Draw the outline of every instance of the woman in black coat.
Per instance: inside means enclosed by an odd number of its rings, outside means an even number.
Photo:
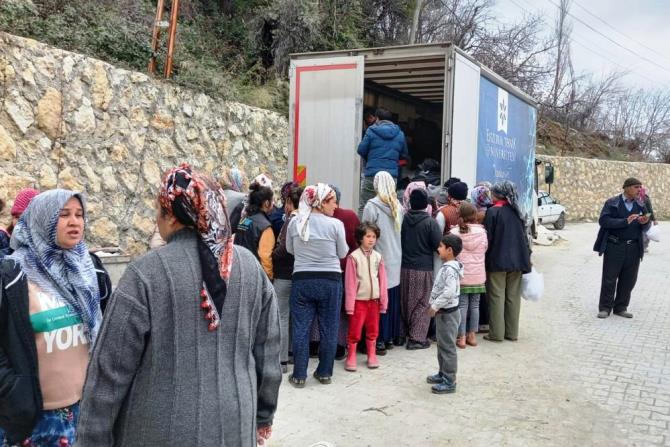
[[[487,292],[489,299],[489,333],[483,337],[487,340],[499,342],[504,338],[513,341],[517,341],[520,311],[522,274],[531,271],[529,242],[525,229],[525,219],[518,206],[516,188],[510,181],[502,181],[491,188],[493,206],[487,210],[484,221],[489,243],[485,261],[487,274]]]

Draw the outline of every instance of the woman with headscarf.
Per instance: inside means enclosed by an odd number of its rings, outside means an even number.
[[[331,383],[336,348],[343,287],[340,260],[348,255],[348,247],[342,222],[332,217],[337,205],[335,191],[327,184],[319,183],[307,187],[302,194],[297,215],[292,219],[288,229],[287,244],[287,251],[295,256],[291,300],[291,316],[293,324],[293,342],[294,365],[293,373],[289,377],[289,382],[296,387],[301,388],[305,386],[309,356],[309,342],[310,330],[314,316],[318,316],[320,337],[319,354],[319,364],[313,375],[322,385]]]
[[[362,213],[362,221],[376,224],[380,229],[380,234],[375,247],[383,256],[387,277],[388,299],[388,306],[386,314],[380,314],[380,329],[377,344],[378,355],[387,349],[391,349],[394,345],[399,346],[404,344],[401,327],[402,321],[400,307],[400,274],[402,258],[401,239],[401,232],[403,217],[402,206],[397,198],[396,185],[393,178],[388,172],[380,171],[375,175],[373,183],[376,196],[367,203]]]
[[[428,198],[425,190],[419,188],[412,191],[409,200],[411,209],[403,218],[401,233],[402,259],[400,279],[401,310],[403,321],[404,333],[408,335],[406,349],[424,349],[430,347],[430,343],[427,339],[427,335],[431,317],[428,313],[429,305],[429,299],[433,284],[433,256],[439,245],[442,235],[437,223],[425,210],[428,204]]]
[[[410,183],[405,190],[403,194],[403,210],[406,215],[411,209],[410,200],[411,193],[415,190],[418,189],[422,190],[426,192],[426,196],[428,197],[428,190],[424,181],[416,181]],[[423,210],[431,216],[433,212],[433,207],[429,204],[429,200],[427,200],[427,204],[425,209]]]
[[[88,370],[77,439],[78,446],[162,446],[184,443],[201,446],[254,446],[270,436],[281,377],[279,358],[280,338],[277,305],[271,283],[255,258],[247,249],[233,245],[223,191],[213,179],[183,164],[164,174],[157,202],[157,220],[160,231],[167,244],[133,261],[127,268],[113,296]]]
[[[470,193],[470,199],[472,203],[475,207],[477,211],[477,223],[482,224],[484,220],[486,212],[491,205],[492,207],[490,188],[484,184],[480,184],[473,188]]]
[[[60,189],[45,192],[35,197],[17,222],[12,235],[13,254],[3,260],[0,266],[0,408],[0,425],[4,432],[0,445],[68,446],[73,444],[90,351],[99,335],[102,318],[100,303],[100,290],[108,279],[105,269],[96,267],[83,241],[86,216],[85,200],[81,194]]]
[[[487,277],[486,289],[489,301],[489,333],[483,338],[490,341],[500,342],[504,340],[517,341],[520,310],[522,275],[531,271],[529,242],[525,228],[525,218],[518,205],[518,197],[514,184],[508,181],[502,181],[491,188],[493,206],[487,210],[484,222],[488,237],[488,246],[485,262]]]
[[[477,224],[483,224],[486,212],[492,205],[491,198],[490,187],[488,182],[480,182],[477,186],[472,189],[470,193],[470,199],[477,211]],[[489,312],[488,297],[485,291],[480,294],[479,321],[479,325],[478,332],[483,333],[488,332],[489,328]]]

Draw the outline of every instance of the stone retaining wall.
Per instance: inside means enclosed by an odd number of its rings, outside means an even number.
[[[142,73],[126,71],[92,58],[61,50],[27,39],[0,32],[0,197],[9,203],[0,218],[0,226],[9,223],[8,211],[17,190],[30,185],[43,190],[59,187],[85,191],[88,195],[90,230],[86,236],[91,246],[120,246],[125,253],[133,255],[145,251],[154,228],[154,201],[161,174],[165,169],[185,161],[202,170],[216,174],[226,167],[236,164],[251,176],[268,171],[278,183],[285,179],[287,168],[288,123],[280,114],[236,103],[221,101],[152,78]]]
[[[569,220],[597,220],[605,200],[613,195],[621,193],[624,180],[629,177],[636,177],[648,188],[657,220],[670,218],[670,164],[626,162],[570,157],[561,157],[538,155],[539,160],[550,161],[554,164],[555,174],[554,182],[551,187],[551,195],[560,201],[567,208]],[[548,191],[548,186],[544,182],[544,163],[539,170],[540,190]]]

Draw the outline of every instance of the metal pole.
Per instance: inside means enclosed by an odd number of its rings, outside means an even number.
[[[168,49],[166,62],[165,67],[165,77],[168,78],[170,77],[172,72],[173,56],[175,42],[177,23],[179,4],[179,0],[173,0],[172,7],[170,23],[168,42]]]
[[[164,0],[158,0],[157,4],[157,8],[155,20],[152,33],[152,41],[151,45],[152,51],[148,68],[149,74],[154,74],[156,70],[156,58],[158,50],[158,43],[160,35],[160,28],[159,24],[162,19],[163,12],[164,6]]]

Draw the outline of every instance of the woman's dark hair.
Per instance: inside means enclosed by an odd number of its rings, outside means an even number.
[[[246,214],[250,216],[259,212],[263,204],[267,201],[272,201],[273,197],[273,192],[271,188],[263,186],[256,182],[255,182],[250,185],[250,189],[248,197],[248,201],[246,210]]]
[[[454,234],[450,233],[442,238],[441,242],[446,248],[451,248],[453,253],[454,257],[458,256],[461,253],[463,246],[461,238]]]
[[[376,236],[377,240],[380,236],[380,228],[375,224],[371,222],[362,222],[356,229],[354,235],[356,240],[359,245],[361,245],[364,237],[368,231],[372,231]]]
[[[296,211],[299,206],[300,198],[303,192],[304,188],[298,186],[294,186],[289,189],[287,194],[285,198],[285,202],[290,201]]]
[[[459,217],[458,222],[460,233],[468,233],[470,230],[467,224],[470,223],[477,223],[477,209],[473,205],[468,202],[462,202],[459,209]]]

